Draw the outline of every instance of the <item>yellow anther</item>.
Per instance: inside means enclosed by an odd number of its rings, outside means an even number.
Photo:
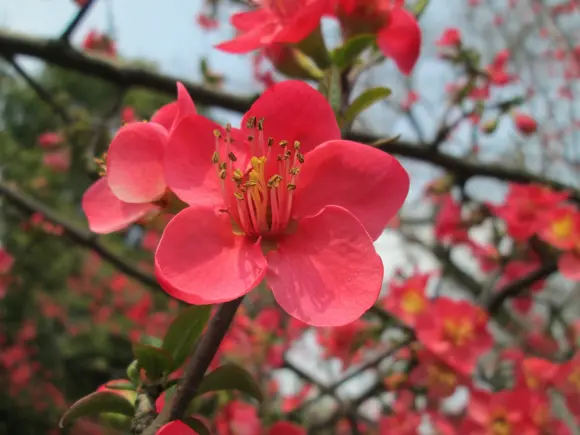
[[[262,156],[263,157],[258,157],[260,158],[253,156],[255,157],[252,157],[250,162],[253,169],[257,171],[260,171],[266,160],[266,158]]]
[[[298,152],[299,153],[296,153],[297,160],[302,164],[304,163],[304,155]]]
[[[237,158],[233,152],[230,152],[228,155],[229,159],[233,162],[237,161]]]
[[[276,174],[272,176],[271,176],[268,182],[268,187],[275,187],[275,188],[279,187],[281,180],[282,182],[282,178],[280,175]]]
[[[216,151],[215,151],[212,156],[212,163],[216,164],[219,163],[219,159],[220,157],[218,152]]]
[[[253,116],[249,118],[246,125],[247,128],[251,129],[255,128],[256,121],[256,117],[254,116]]]
[[[221,170],[225,170],[227,166],[227,163],[225,162],[223,162],[219,164],[218,167]]]
[[[242,193],[238,192],[234,192],[234,196],[239,200],[244,200],[244,195]]]
[[[239,182],[243,179],[243,172],[239,169],[237,169],[233,172],[232,177],[234,181]]]
[[[215,137],[220,138],[221,138],[222,134],[221,133],[218,129],[215,129],[213,132]]]
[[[219,175],[220,179],[225,180],[227,173],[228,172],[224,169],[221,169],[219,173]]]
[[[295,141],[294,144],[295,151],[296,149],[297,151],[300,147],[301,143],[299,141]]]
[[[296,189],[296,185],[294,184],[289,183],[287,186],[287,190],[290,191],[294,190]]]
[[[296,167],[294,167],[290,169],[289,173],[292,175],[298,175],[300,172],[300,168]]]
[[[287,146],[288,142],[289,141],[283,140],[279,142],[280,147],[284,148],[285,147]]]
[[[264,128],[264,118],[261,118],[258,122],[257,126],[259,131],[262,131]]]

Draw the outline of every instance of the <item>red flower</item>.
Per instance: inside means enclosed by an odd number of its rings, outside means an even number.
[[[54,132],[46,132],[39,135],[37,139],[40,146],[45,149],[50,149],[64,142],[64,137],[60,133]]]
[[[431,276],[428,274],[416,274],[401,283],[391,282],[389,292],[384,301],[384,306],[386,310],[393,314],[407,325],[413,327],[418,316],[426,312],[429,308],[430,303],[426,296],[425,289]]]
[[[417,353],[418,365],[411,373],[409,381],[413,386],[424,386],[428,397],[434,399],[443,399],[451,396],[459,385],[468,383],[468,379],[464,376],[456,371],[441,359],[426,349],[422,349]]]
[[[197,435],[199,434],[186,424],[181,421],[177,420],[166,424],[157,431],[157,435]]]
[[[0,275],[3,275],[9,272],[12,267],[14,263],[14,257],[4,249],[0,247]]]
[[[166,156],[166,178],[172,191],[191,206],[178,214],[165,228],[155,258],[156,274],[163,288],[174,297],[193,304],[214,304],[233,300],[253,290],[265,277],[279,305],[288,313],[298,319],[315,326],[340,326],[354,321],[374,304],[380,291],[383,274],[382,262],[373,248],[373,242],[402,205],[409,188],[409,176],[396,159],[371,147],[340,139],[340,132],[331,107],[322,95],[305,83],[287,80],[267,90],[254,104],[244,117],[241,130],[220,127],[202,116],[189,116],[179,123],[170,136]]]
[[[215,48],[232,53],[245,53],[276,43],[297,43],[303,40],[317,28],[323,15],[330,12],[331,0],[262,0],[258,9],[252,11],[239,13],[232,16],[230,23],[242,34],[232,40],[220,44]]]
[[[184,86],[178,82],[178,100],[162,107],[154,114],[148,123],[129,123],[121,128],[111,142],[106,159],[106,175],[89,187],[83,197],[82,206],[88,221],[90,230],[97,233],[110,233],[124,228],[158,209],[154,203],[165,195],[167,188],[163,166],[163,160],[169,132],[179,119],[190,113],[195,113],[195,106]]]
[[[432,302],[430,311],[417,319],[416,326],[417,337],[425,347],[456,369],[466,374],[470,373],[474,367],[480,355],[488,351],[492,345],[492,339],[486,327],[487,323],[487,315],[481,308],[466,301],[456,301],[446,298],[439,298]]]
[[[107,35],[94,30],[91,30],[87,35],[83,41],[82,46],[83,50],[90,51],[98,52],[114,58],[117,54],[115,42]]]
[[[436,43],[437,46],[444,47],[450,47],[455,48],[461,46],[461,34],[458,28],[447,28],[443,33],[440,38]]]
[[[440,200],[440,208],[437,215],[435,223],[435,236],[440,242],[455,244],[464,243],[468,241],[468,228],[464,225],[461,213],[461,205],[453,198],[451,194],[445,194]]]
[[[572,249],[575,245],[576,241],[580,240],[580,214],[577,209],[569,205],[565,205],[548,211],[545,216],[545,222],[538,233],[539,237],[554,247],[565,250]]]
[[[337,4],[337,10],[336,14],[347,38],[356,34],[377,33],[377,43],[380,50],[387,56],[393,59],[400,71],[406,74],[410,74],[420,54],[422,34],[415,16],[404,8],[404,0],[368,0],[363,2],[358,0],[334,0]]]
[[[43,155],[43,164],[47,167],[51,169],[56,172],[65,172],[69,169],[70,165],[70,153],[68,149],[62,149],[60,150],[48,152]]]

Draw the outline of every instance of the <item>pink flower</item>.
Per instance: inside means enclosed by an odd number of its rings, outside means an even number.
[[[406,74],[410,74],[420,54],[422,36],[420,27],[414,15],[404,8],[404,0],[368,0],[364,1],[356,0],[334,0],[337,4],[337,16],[347,37],[357,34],[376,33],[378,46],[382,53],[393,59],[400,71]]]
[[[169,132],[183,116],[196,113],[194,104],[184,86],[178,82],[178,100],[161,107],[153,116],[150,122],[136,122],[127,124],[120,129],[111,142],[106,159],[106,175],[88,188],[83,197],[82,206],[92,232],[104,234],[120,230],[148,214],[156,211],[159,207],[154,203],[166,195],[167,188],[163,166],[163,160]]]
[[[458,28],[447,28],[443,33],[440,38],[436,43],[437,46],[442,47],[453,47],[453,48],[461,46],[461,34]]]
[[[4,249],[0,247],[0,274],[5,274],[9,272],[12,267],[14,263],[14,257]]]
[[[50,149],[64,142],[64,138],[60,133],[54,132],[46,132],[39,135],[37,139],[40,146],[45,149]]]
[[[236,14],[232,16],[231,23],[241,34],[232,40],[219,44],[216,48],[231,53],[245,53],[276,43],[298,43],[304,39],[317,28],[323,15],[329,11],[329,0],[261,0],[259,8],[255,10]]]
[[[62,149],[60,150],[48,152],[43,155],[43,164],[49,168],[56,172],[65,172],[69,169],[70,165],[70,153],[68,149]]]
[[[513,118],[515,125],[519,132],[526,136],[533,134],[537,131],[537,123],[534,118],[526,114],[520,113],[515,113]]]
[[[382,263],[372,244],[404,202],[409,188],[409,176],[395,158],[374,148],[350,141],[340,140],[340,132],[331,107],[321,94],[303,82],[285,81],[272,87],[257,100],[243,119],[241,130],[220,127],[201,116],[187,116],[176,126],[170,136],[165,159],[165,168],[168,185],[176,195],[191,206],[175,216],[165,229],[156,252],[156,274],[163,288],[174,297],[193,304],[216,304],[239,298],[253,289],[265,278],[279,305],[290,315],[311,325],[322,326],[340,326],[356,320],[377,300],[383,276]]]

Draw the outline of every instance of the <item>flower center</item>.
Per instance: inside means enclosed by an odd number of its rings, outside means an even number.
[[[492,419],[491,424],[490,430],[491,434],[496,435],[508,435],[512,434],[511,426],[505,417],[504,413],[502,411],[501,415],[496,416]]]
[[[559,239],[563,239],[567,238],[571,235],[572,229],[572,219],[568,216],[564,217],[564,218],[554,221],[552,225],[552,230],[555,236]]]
[[[437,385],[445,386],[449,388],[455,387],[457,383],[457,378],[454,372],[448,368],[442,365],[438,364],[430,364],[427,368],[428,384],[432,386]]]
[[[225,138],[219,130],[214,131],[216,139],[216,149],[211,160],[217,167],[217,172],[221,182],[226,208],[225,210],[243,233],[250,236],[273,236],[282,232],[287,228],[290,221],[294,192],[304,157],[300,152],[300,142],[296,141],[292,144],[285,140],[275,143],[274,138],[264,139],[264,118],[258,120],[253,117],[248,120],[247,128],[255,131],[257,135],[250,135],[245,142],[252,156],[248,162],[240,162],[230,147],[232,142],[231,133],[231,126],[227,124]]]
[[[403,297],[401,306],[406,313],[412,314],[416,314],[420,313],[424,310],[425,306],[425,300],[418,291],[413,289],[406,291]]]
[[[460,347],[464,345],[470,341],[474,338],[474,331],[472,322],[468,319],[448,319],[444,321],[444,334],[446,339],[454,344],[455,346]]]

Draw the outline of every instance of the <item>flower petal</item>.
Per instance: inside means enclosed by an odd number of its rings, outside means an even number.
[[[305,156],[298,181],[293,211],[294,215],[298,218],[315,214],[328,205],[335,205],[343,207],[357,217],[367,230],[373,240],[377,239],[389,222],[396,214],[401,207],[408,193],[409,187],[409,177],[406,171],[394,157],[373,147],[345,140],[337,140],[324,143]]]
[[[224,201],[216,165],[212,163],[212,156],[216,149],[214,130],[219,130],[222,134],[226,134],[222,127],[200,115],[189,115],[182,119],[174,128],[169,136],[167,149],[165,155],[165,171],[167,183],[170,188],[180,199],[189,204],[219,207],[223,205]]]
[[[178,104],[176,100],[163,106],[154,113],[151,118],[150,122],[158,124],[164,127],[168,131],[170,130],[176,117],[178,110]]]
[[[159,208],[149,203],[139,204],[129,204],[118,199],[109,188],[106,179],[101,178],[89,187],[82,197],[82,208],[88,220],[89,228],[93,232],[101,234],[106,234],[123,229],[135,222],[148,213]]]
[[[127,124],[121,128],[111,142],[107,156],[107,173],[106,178],[113,193],[122,201],[133,203],[143,203],[155,201],[164,195],[167,186],[165,180],[163,168],[163,159],[167,138],[167,131],[160,125],[153,123],[137,123]]]
[[[161,125],[168,131],[177,124],[179,120],[188,115],[197,113],[196,110],[195,105],[185,86],[181,82],[177,82],[177,100],[162,107],[152,115],[151,121]]]
[[[297,319],[314,326],[340,326],[350,323],[359,318],[375,303],[380,293],[383,276],[383,263],[374,248],[373,243],[363,226],[351,213],[340,207],[328,206],[318,215],[301,220],[295,233],[285,236],[280,242],[277,249],[268,254],[268,266],[267,281],[277,301],[286,312]]]
[[[558,261],[558,267],[561,274],[565,277],[573,281],[580,281],[580,256],[575,254],[571,252],[564,252],[560,257]]]
[[[256,101],[245,115],[242,122],[242,129],[245,129],[245,136],[256,133],[246,128],[247,120],[252,117],[259,119],[264,118],[264,138],[273,137],[275,141],[287,140],[291,143],[298,140],[301,144],[301,152],[305,154],[320,144],[329,140],[340,139],[341,135],[334,113],[330,105],[322,94],[304,82],[294,80],[290,80],[275,84],[263,93],[261,97]]]
[[[258,26],[262,25],[263,23],[272,19],[271,13],[266,9],[261,8],[255,10],[238,13],[234,14],[230,19],[231,23],[237,30],[241,31],[246,32],[250,31]]]
[[[273,424],[268,431],[268,435],[302,435],[306,434],[306,430],[302,427],[290,422],[286,421],[280,421]]]
[[[262,253],[259,242],[253,242],[243,236],[234,236],[228,215],[206,207],[189,207],[177,214],[166,227],[159,243],[155,256],[156,275],[161,285],[171,296],[192,304],[214,304],[233,300],[249,292],[260,283],[266,273],[266,260]]]
[[[323,15],[332,11],[333,4],[327,0],[315,0],[310,2],[299,10],[296,14],[292,16],[289,20],[273,38],[273,42],[282,43],[299,43],[313,32],[320,24]]]
[[[275,22],[267,22],[239,35],[231,40],[223,42],[215,46],[216,49],[230,53],[238,54],[247,53],[259,49],[270,42],[278,26]]]
[[[177,420],[166,424],[159,429],[156,435],[197,435],[199,434],[186,424],[181,421]]]
[[[395,7],[391,12],[390,21],[387,26],[380,30],[377,36],[377,43],[381,51],[387,56],[391,57],[395,62],[398,68],[405,74],[410,74],[420,54],[422,37],[420,28],[416,18],[413,14],[403,8]]]

